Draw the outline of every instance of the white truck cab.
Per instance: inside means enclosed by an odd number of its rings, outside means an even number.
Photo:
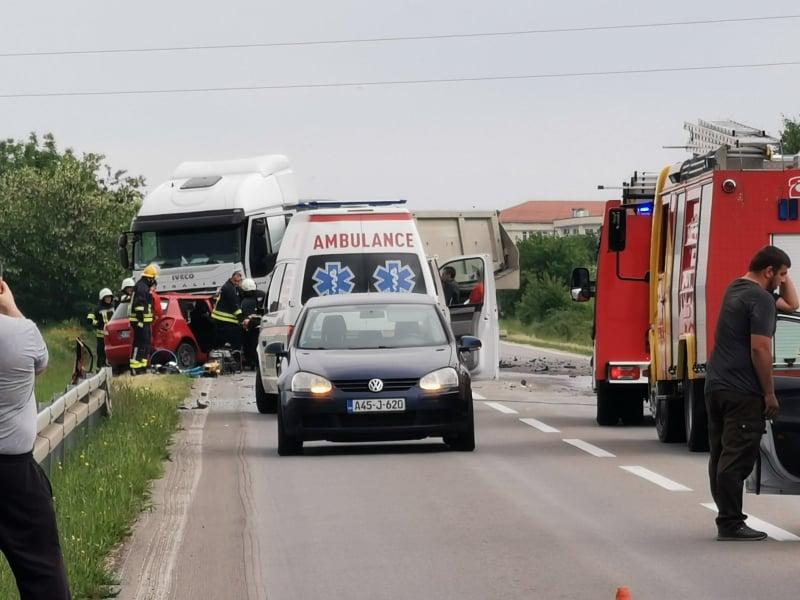
[[[131,230],[120,237],[120,257],[124,267],[131,269],[137,278],[145,266],[153,262],[160,267],[159,291],[213,291],[223,284],[235,270],[240,270],[262,287],[266,286],[282,241],[287,221],[286,207],[296,204],[297,198],[292,172],[287,157],[280,155],[265,155],[247,159],[201,162],[185,162],[179,165],[171,177],[148,194],[132,223]]]
[[[475,335],[481,339],[483,347],[474,353],[468,365],[475,379],[497,378],[499,358],[499,324],[492,260],[488,255],[456,256],[437,266],[435,259],[428,258],[414,218],[409,210],[380,203],[367,203],[339,208],[320,208],[314,203],[305,210],[301,204],[287,226],[269,287],[266,304],[267,313],[262,317],[258,348],[259,372],[256,383],[256,396],[260,411],[269,413],[275,409],[278,394],[276,357],[264,351],[269,343],[279,341],[287,345],[303,304],[311,297],[361,292],[420,293],[435,297],[444,306],[440,270],[447,266],[454,267],[460,298],[448,307],[454,333],[458,336]],[[480,284],[483,293],[471,293]]]

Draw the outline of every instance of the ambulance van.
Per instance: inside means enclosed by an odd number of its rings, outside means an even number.
[[[460,293],[447,310],[455,336],[473,335],[481,339],[483,347],[465,359],[474,379],[489,379],[498,377],[499,353],[499,324],[492,260],[489,255],[453,256],[441,265],[436,265],[436,257],[427,257],[413,215],[406,209],[376,203],[310,210],[299,208],[287,226],[267,293],[266,313],[262,319],[258,347],[258,375],[256,379],[256,400],[260,412],[275,412],[278,399],[278,374],[276,357],[264,351],[268,344],[279,341],[287,345],[303,304],[311,297],[353,293],[418,293],[433,296],[445,308],[444,296],[440,274],[445,267],[452,267]]]

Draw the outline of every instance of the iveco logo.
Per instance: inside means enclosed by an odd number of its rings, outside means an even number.
[[[189,273],[191,274],[176,274],[172,275],[172,280],[189,280],[194,278],[194,274]]]
[[[368,383],[368,389],[373,392],[377,393],[383,390],[384,385],[382,380],[377,378],[371,379]]]

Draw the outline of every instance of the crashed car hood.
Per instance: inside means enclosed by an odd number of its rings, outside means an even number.
[[[444,346],[380,349],[335,350],[313,350],[295,349],[296,363],[301,370],[318,374],[332,380],[381,378],[390,379],[395,378],[399,379],[418,378],[434,370],[451,365],[452,351],[450,346]]]

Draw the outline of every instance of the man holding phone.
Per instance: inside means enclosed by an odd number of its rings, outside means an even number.
[[[34,392],[35,375],[42,372],[47,366],[48,352],[44,341],[36,325],[25,317],[17,307],[8,284],[0,278],[0,481],[4,489],[0,495],[0,550],[5,556],[15,577],[21,598],[36,600],[69,600],[71,596],[59,540],[50,482],[35,460],[32,452],[36,436],[37,407]]]

